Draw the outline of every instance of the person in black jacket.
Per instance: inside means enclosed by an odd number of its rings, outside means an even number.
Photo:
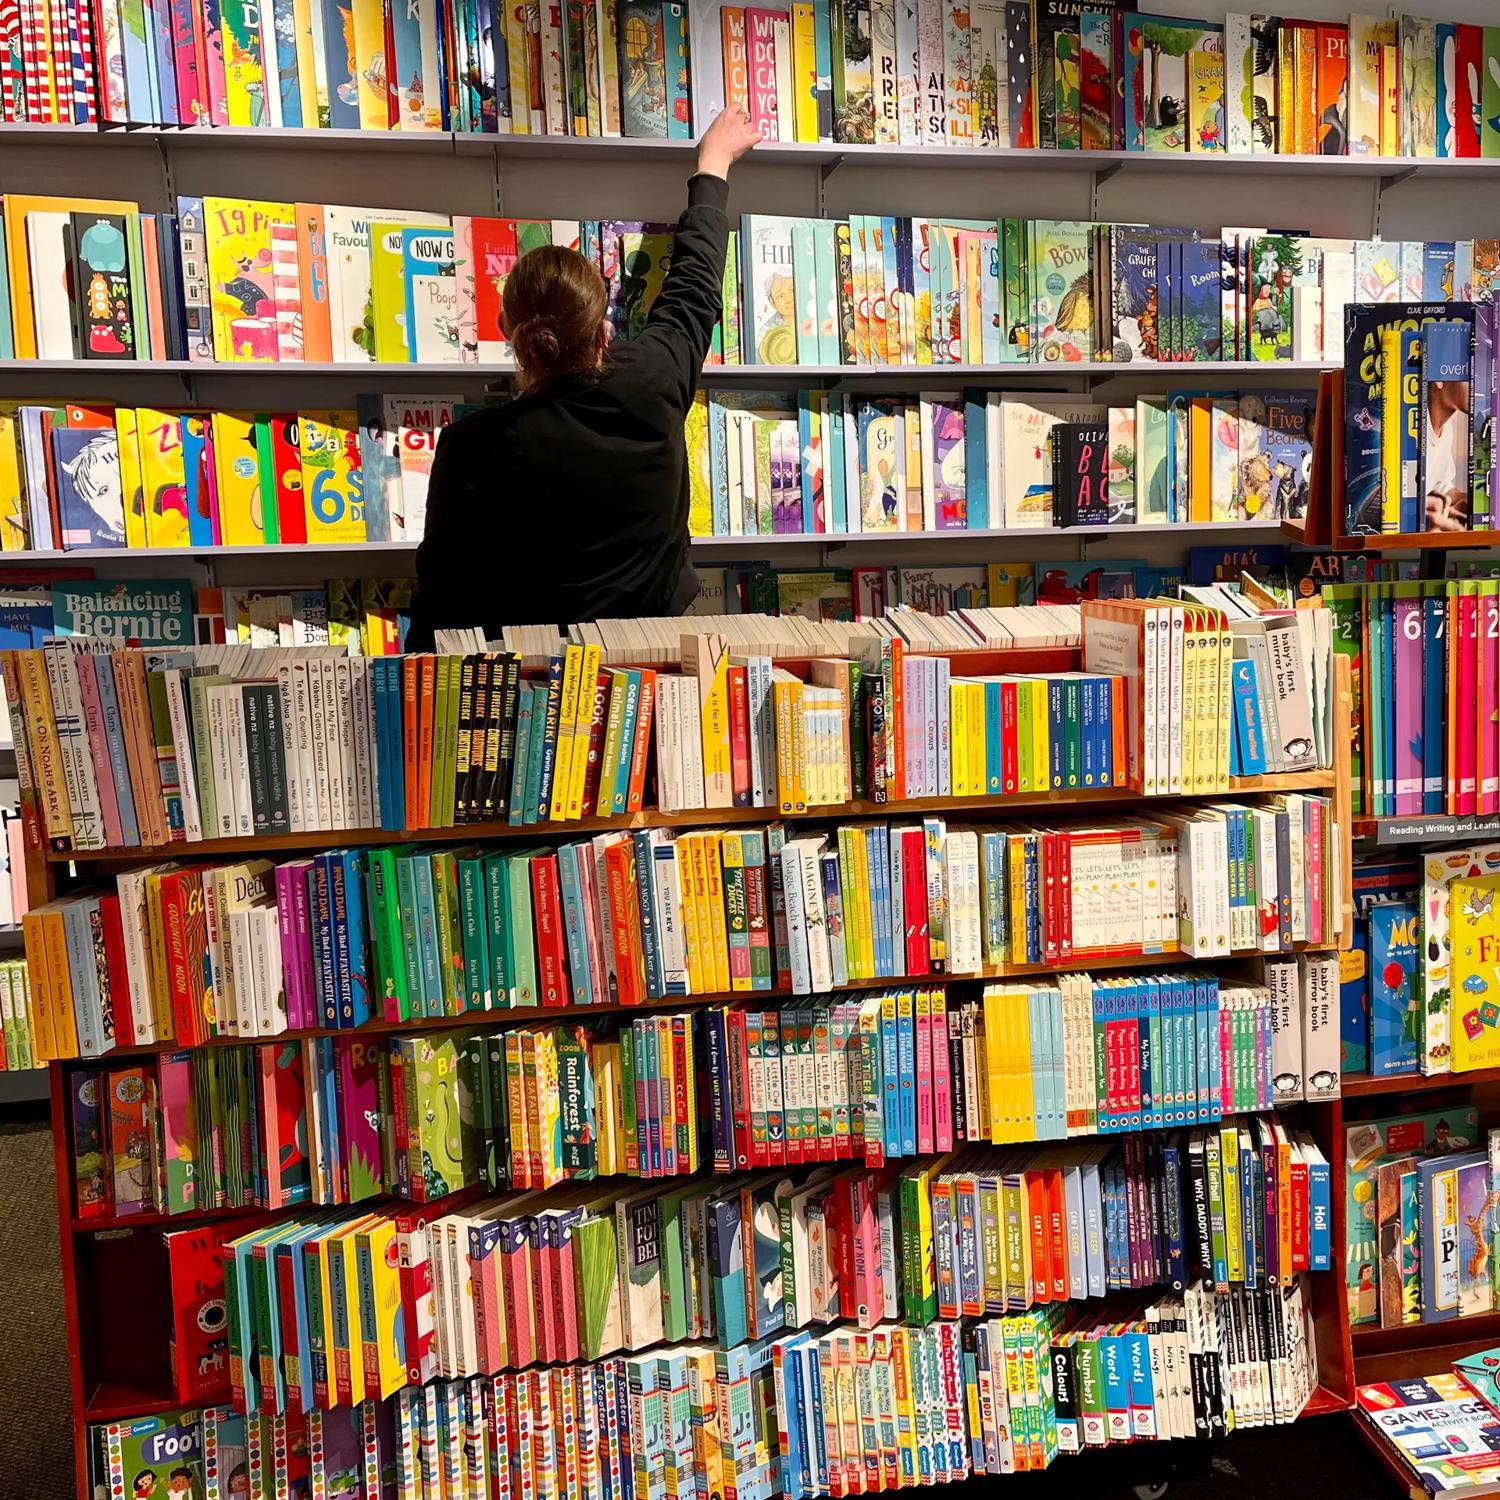
[[[730,108],[715,119],[700,141],[686,209],[678,220],[670,267],[643,330],[636,339],[610,346],[605,282],[591,262],[561,247],[539,247],[519,259],[503,286],[502,325],[516,355],[518,394],[508,405],[472,413],[445,430],[435,451],[406,650],[432,650],[435,629],[479,626],[492,639],[508,624],[567,624],[602,618],[681,614],[694,599],[698,583],[686,556],[689,483],[684,424],[720,312],[728,233],[727,170],[759,139],[744,111]]]

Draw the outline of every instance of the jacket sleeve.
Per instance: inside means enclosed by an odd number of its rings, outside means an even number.
[[[488,596],[482,575],[481,562],[485,549],[476,544],[474,521],[482,512],[480,498],[472,480],[474,467],[459,451],[464,439],[450,426],[440,436],[430,473],[425,532],[416,554],[416,583],[405,646],[407,652],[432,652],[435,629],[485,626],[484,603]]]
[[[662,289],[636,342],[641,354],[659,355],[685,410],[692,400],[722,307],[722,286],[729,229],[727,182],[713,175],[697,174],[688,183],[688,206],[678,220],[671,262]]]

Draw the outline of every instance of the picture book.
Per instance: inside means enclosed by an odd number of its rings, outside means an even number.
[[[117,434],[114,429],[69,428],[57,426],[52,432],[52,454],[55,467],[58,509],[63,547],[121,547],[125,546],[124,507]]]
[[[198,1410],[184,1410],[108,1423],[104,1430],[109,1494],[123,1496],[150,1496],[159,1485],[163,1494],[202,1494],[203,1476],[200,1417]]]
[[[295,210],[292,204],[207,197],[203,198],[210,302],[215,358],[231,362],[276,362],[279,358],[275,293],[272,278],[272,228],[276,225],[295,226]]]
[[[410,361],[417,363],[458,362],[458,301],[454,254],[454,234],[452,230],[405,227],[401,232],[406,328]]]
[[[1500,1420],[1454,1373],[1445,1372],[1358,1388],[1358,1407],[1408,1466],[1422,1489],[1431,1494],[1459,1493],[1500,1482]]]
[[[351,411],[333,411],[299,416],[299,450],[308,542],[359,542],[365,539],[363,480],[360,464],[357,416]]]
[[[131,580],[91,582],[67,582],[54,585],[53,608],[56,634],[90,636],[121,646],[180,647],[192,644],[193,585],[181,580]]]
[[[1500,876],[1477,876],[1453,880],[1448,889],[1452,987],[1451,1044],[1451,1066],[1455,1074],[1500,1065],[1500,914],[1494,910],[1496,894],[1500,891]]]
[[[127,359],[136,357],[136,332],[132,317],[132,299],[126,247],[126,221],[124,215],[71,214],[68,229],[72,259],[71,271],[76,323],[77,356],[87,359]]]

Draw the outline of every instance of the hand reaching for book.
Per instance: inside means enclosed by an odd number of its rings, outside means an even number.
[[[1452,488],[1446,495],[1434,492],[1427,495],[1425,509],[1427,531],[1462,531],[1468,528],[1466,496],[1460,491]]]
[[[729,106],[717,115],[699,139],[697,170],[701,173],[726,178],[731,165],[756,145],[760,137],[747,112],[739,106]]]

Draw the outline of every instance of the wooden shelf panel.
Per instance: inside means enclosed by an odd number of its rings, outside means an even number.
[[[1460,1073],[1453,1072],[1431,1075],[1405,1073],[1375,1076],[1355,1074],[1344,1076],[1341,1083],[1344,1098],[1392,1095],[1442,1090],[1500,1081],[1500,1067]]]
[[[1451,1361],[1450,1349],[1458,1342],[1475,1342],[1479,1348],[1488,1347],[1500,1339],[1500,1312],[1492,1312],[1445,1321],[1411,1323],[1392,1328],[1383,1328],[1378,1325],[1356,1325],[1351,1328],[1351,1338],[1356,1361],[1396,1352],[1434,1351],[1437,1357],[1437,1367],[1446,1369]],[[1361,1383],[1368,1383],[1361,1374]]]
[[[1489,529],[1464,531],[1355,535],[1336,534],[1328,545],[1330,550],[1344,552],[1373,552],[1482,549],[1500,547],[1500,530]]]
[[[716,808],[667,813],[651,810],[621,817],[595,818],[515,826],[494,822],[411,830],[330,830],[88,851],[46,851],[49,863],[110,863],[222,856],[240,857],[334,846],[379,846],[409,842],[485,842],[498,839],[542,839],[657,828],[682,829],[777,822],[839,821],[938,814],[977,815],[1053,807],[1080,808],[1132,805],[1142,808],[1188,799],[1149,797],[1122,787],[1024,794],[1009,797],[936,798],[880,803],[863,801],[786,814],[770,808]],[[1291,791],[1326,791],[1334,788],[1334,771],[1233,778],[1228,796]]]

